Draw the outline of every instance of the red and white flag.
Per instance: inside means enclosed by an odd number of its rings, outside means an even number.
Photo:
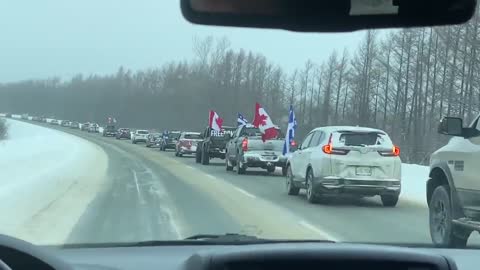
[[[256,103],[255,115],[254,118],[253,125],[258,128],[262,134],[262,139],[265,143],[265,141],[270,139],[275,138],[278,136],[278,132],[270,117],[267,113],[259,103]]]
[[[223,119],[219,117],[219,116],[216,112],[211,110],[209,114],[209,127],[213,130],[220,132],[222,129]]]

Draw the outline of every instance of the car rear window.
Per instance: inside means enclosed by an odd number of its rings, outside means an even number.
[[[184,137],[186,139],[201,139],[201,135],[199,134],[185,134]]]
[[[385,133],[377,132],[366,132],[346,131],[342,131],[334,133],[333,140],[334,145],[339,146],[368,146],[389,147],[394,146],[389,137]]]
[[[248,127],[244,129],[243,130],[240,136],[257,137],[261,137],[262,135],[262,134],[258,128],[252,127]],[[281,130],[279,129],[277,129],[277,135],[276,139],[281,138],[283,138],[283,134]]]
[[[149,132],[147,131],[137,131],[137,134],[143,134],[141,135],[149,134]]]
[[[178,139],[180,137],[181,133],[169,133],[167,136],[172,139]]]

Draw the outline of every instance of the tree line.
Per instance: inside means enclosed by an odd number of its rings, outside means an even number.
[[[309,60],[302,66],[289,73],[261,54],[250,51],[232,49],[229,39],[212,37],[194,38],[193,43],[194,60],[167,63],[157,68],[135,71],[120,67],[114,75],[78,75],[67,81],[56,78],[41,80],[30,80],[0,85],[0,111],[52,116],[57,118],[104,123],[108,116],[114,116],[123,127],[148,127],[160,129],[188,129],[199,130],[207,125],[208,110],[215,109],[224,119],[225,125],[236,123],[237,111],[252,119],[255,102],[260,102],[267,110],[274,121],[282,127],[286,127],[289,104],[294,106],[298,124],[298,133],[300,137],[314,127],[325,125],[355,125],[381,128],[389,133],[395,143],[401,147],[403,160],[407,162],[426,163],[431,153],[447,141],[447,137],[436,134],[437,124],[442,116],[461,116],[469,123],[479,113],[480,97],[480,53],[479,20],[477,14],[471,21],[463,25],[442,27],[404,29],[384,31],[367,31],[355,51],[333,51],[323,64]]]

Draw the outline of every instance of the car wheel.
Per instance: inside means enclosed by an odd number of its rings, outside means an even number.
[[[429,224],[432,241],[435,246],[447,248],[462,248],[466,247],[469,235],[469,234],[462,237],[456,234],[454,225],[452,221],[453,219],[450,195],[448,186],[438,186],[434,191],[431,198],[429,206]]]
[[[288,172],[287,166],[282,166],[282,174],[283,176],[287,176]]]
[[[313,182],[313,177],[314,179],[313,173],[311,169],[309,169],[306,176],[306,195],[308,202],[313,204],[318,203],[318,198],[316,193],[314,189]]]
[[[245,174],[246,170],[246,169],[241,163],[239,157],[238,157],[236,162],[236,166],[237,174],[241,175]],[[238,154],[237,156],[239,156]]]
[[[293,178],[293,174],[289,165],[286,169],[287,173],[286,178],[286,186],[287,194],[290,195],[295,196],[299,194],[300,189],[294,186]]]
[[[202,149],[201,160],[201,164],[204,165],[209,165],[209,155],[207,151],[207,149]]]
[[[228,156],[227,154],[225,158],[226,167],[226,171],[233,171],[233,167],[230,163]]]
[[[399,195],[381,195],[381,199],[383,206],[388,207],[395,207],[397,204],[399,197]]]
[[[176,149],[175,152],[175,156],[177,156],[178,158],[179,154],[179,153]]]
[[[275,169],[275,166],[269,166],[271,167],[267,167],[267,172],[270,173],[274,173]]]
[[[201,161],[201,152],[197,151],[196,150],[195,157],[195,161],[196,163],[200,163]]]

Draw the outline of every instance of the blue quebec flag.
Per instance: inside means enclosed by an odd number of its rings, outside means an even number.
[[[238,113],[237,121],[237,125],[240,126],[242,126],[248,124],[248,121],[244,118],[242,114]]]
[[[296,121],[295,116],[292,105],[290,105],[288,126],[286,134],[285,139],[283,150],[283,155],[284,155],[290,152],[290,148],[292,141],[293,143],[295,132],[295,130],[297,126],[297,122]]]

